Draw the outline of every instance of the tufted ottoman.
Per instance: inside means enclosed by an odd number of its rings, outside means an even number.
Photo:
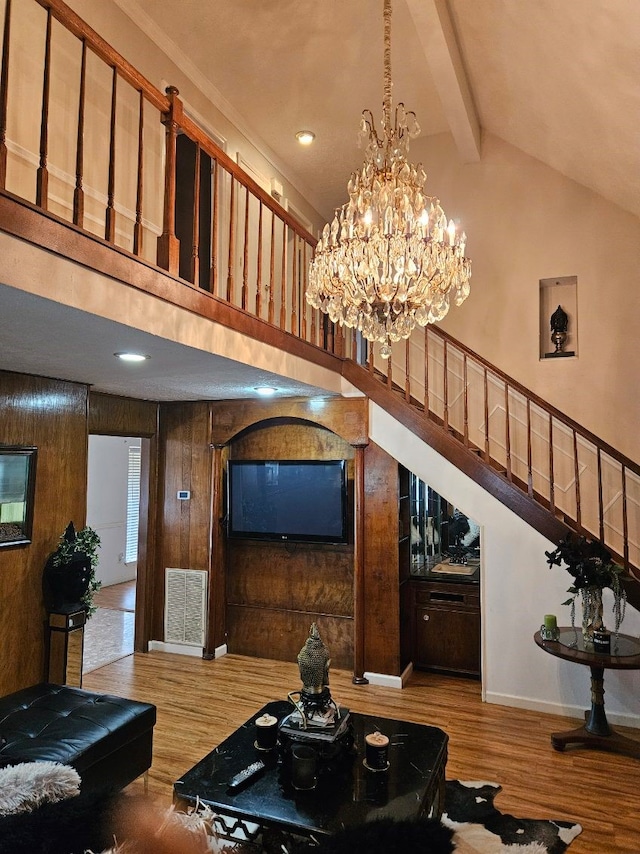
[[[70,765],[80,773],[82,792],[107,788],[123,788],[151,767],[153,730],[156,719],[156,709],[154,705],[110,695],[99,694],[72,687],[42,683],[0,698],[0,766],[19,762],[48,760]]]

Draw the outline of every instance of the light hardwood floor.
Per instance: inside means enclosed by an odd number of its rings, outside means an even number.
[[[575,820],[583,826],[583,833],[570,845],[570,854],[640,854],[640,820],[637,801],[640,790],[640,761],[600,751],[568,748],[563,754],[551,749],[549,733],[575,726],[575,720],[482,703],[479,682],[416,672],[405,690],[351,685],[351,674],[331,670],[331,691],[335,701],[356,711],[439,726],[450,735],[447,779],[483,779],[500,783],[503,788],[495,803],[500,810],[521,817]],[[214,661],[155,652],[130,656],[84,676],[83,687],[156,703],[159,713],[154,739],[154,759],[149,782],[151,795],[162,805],[171,803],[173,782],[270,699],[285,699],[288,691],[300,689],[298,669],[294,664],[229,655]],[[640,738],[637,730],[619,728],[629,736]]]

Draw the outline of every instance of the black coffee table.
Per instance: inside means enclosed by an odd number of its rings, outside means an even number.
[[[355,826],[378,818],[411,819],[426,815],[440,817],[443,808],[448,735],[438,728],[385,718],[351,713],[355,750],[341,754],[339,758],[321,763],[316,788],[310,791],[297,791],[291,785],[286,764],[282,762],[279,749],[265,754],[254,747],[256,718],[266,713],[274,715],[280,720],[294,709],[287,701],[274,701],[267,704],[174,784],[174,802],[178,808],[193,807],[197,801],[210,807],[217,816],[216,829],[221,836],[237,840],[254,839],[264,830],[275,829],[302,836],[330,835],[347,826]],[[389,768],[386,772],[371,772],[363,766],[365,735],[378,730],[390,737]],[[268,767],[245,788],[233,793],[226,790],[229,779],[259,757]]]

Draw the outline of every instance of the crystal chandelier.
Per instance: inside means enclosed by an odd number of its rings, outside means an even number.
[[[464,256],[466,235],[457,233],[453,220],[447,220],[438,199],[424,194],[426,174],[420,163],[416,166],[408,162],[409,139],[419,136],[420,130],[414,113],[406,110],[400,102],[392,112],[391,47],[391,0],[384,0],[384,87],[381,137],[377,133],[371,111],[363,111],[359,136],[366,141],[365,162],[359,171],[352,174],[348,184],[349,201],[337,210],[332,223],[325,225],[310,265],[306,298],[310,305],[326,313],[332,322],[358,329],[369,342],[380,342],[380,357],[390,358],[392,343],[409,337],[416,324],[422,326],[443,319],[448,312],[451,299],[459,306],[470,293],[471,262]]]

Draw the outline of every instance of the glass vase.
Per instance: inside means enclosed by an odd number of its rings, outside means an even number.
[[[602,589],[598,587],[588,587],[583,589],[581,593],[582,607],[582,628],[583,640],[586,646],[593,646],[593,634],[595,630],[599,630],[603,628],[603,612]]]

